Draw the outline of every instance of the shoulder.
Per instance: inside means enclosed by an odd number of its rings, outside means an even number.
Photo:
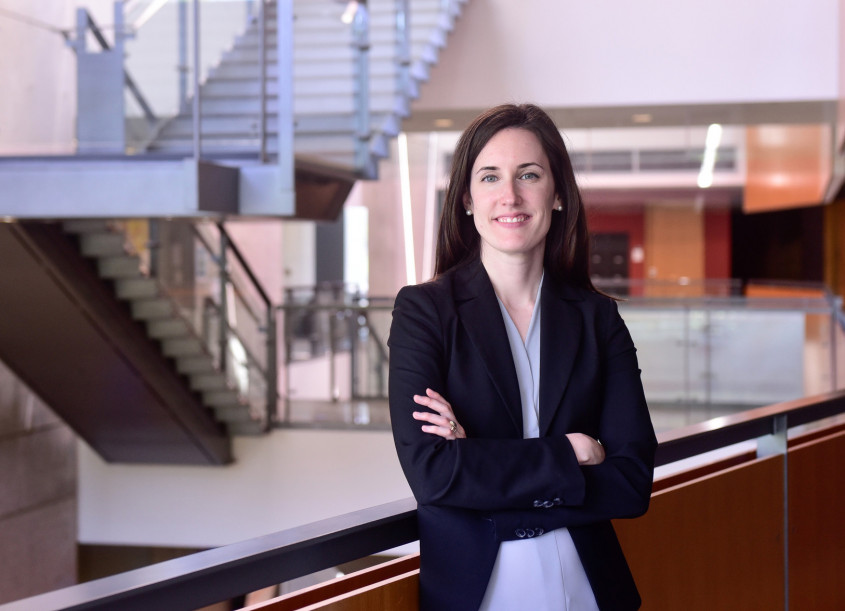
[[[419,284],[405,286],[399,292],[395,302],[399,304],[409,301],[414,302],[427,301],[443,307],[450,303],[463,299],[468,286],[479,273],[479,269],[483,274],[483,269],[480,265],[463,265],[453,268],[431,280]]]

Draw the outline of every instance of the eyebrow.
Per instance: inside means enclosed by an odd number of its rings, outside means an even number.
[[[536,166],[541,169],[545,169],[540,163],[536,162],[527,162],[518,165],[517,170],[524,169],[531,166]],[[477,174],[483,171],[488,171],[492,170],[495,171],[500,169],[495,166],[485,166],[478,169],[475,174]]]

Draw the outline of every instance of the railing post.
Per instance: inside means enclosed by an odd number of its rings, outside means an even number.
[[[411,33],[411,25],[410,4],[409,0],[396,0],[396,31],[397,37],[396,47],[398,72],[397,77],[397,85],[400,99],[407,99],[410,88],[411,49],[410,45]],[[394,109],[402,116],[407,116],[408,112],[407,105]]]
[[[366,1],[360,1],[353,22],[353,44],[355,52],[357,71],[357,77],[355,94],[356,124],[355,165],[358,170],[365,171],[369,165],[370,118],[369,73],[369,15]]]
[[[260,137],[259,160],[261,163],[265,163],[267,158],[267,120],[266,113],[267,79],[266,42],[266,0],[260,0],[258,16],[259,22],[259,68],[260,90],[259,113],[259,127]]]
[[[295,183],[294,167],[294,119],[293,68],[294,64],[293,39],[293,0],[277,0],[276,4],[278,69],[277,82],[278,115],[277,138],[277,161],[280,174],[280,191],[285,192],[293,192]]]
[[[108,153],[123,154],[125,150],[125,118],[123,48],[123,3],[119,1],[114,3],[114,44],[111,49],[85,8],[78,9],[76,16],[76,39],[73,44],[76,51],[77,65],[77,112],[76,129],[77,149],[78,153]],[[89,29],[93,32],[102,48],[99,52],[88,52],[86,42]]]
[[[199,162],[201,155],[201,110],[200,73],[201,69],[200,58],[200,15],[199,0],[193,0],[193,43],[194,65],[193,118],[193,147],[194,161]]]
[[[221,230],[220,232],[220,287],[219,297],[220,301],[219,314],[220,318],[219,337],[219,344],[220,356],[219,363],[220,371],[228,378],[228,300],[227,295],[228,291],[229,277],[227,258],[227,251],[229,247],[228,238],[227,234]]]
[[[267,309],[267,335],[266,339],[267,353],[266,367],[267,373],[266,384],[267,382],[266,403],[266,429],[269,430],[273,425],[277,418],[278,392],[278,356],[277,345],[278,335],[277,330],[276,309],[272,304],[268,304]]]
[[[788,461],[788,438],[787,417],[786,413],[773,417],[772,433],[757,439],[757,457],[761,458],[776,455],[781,455],[783,464],[783,520],[782,535],[783,539],[784,603],[784,609],[788,611],[789,605],[789,524]]]
[[[350,314],[347,323],[347,331],[349,335],[350,347],[350,395],[353,400],[361,396],[359,388],[359,376],[361,372],[361,368],[358,361],[360,357],[360,349],[359,345],[360,337],[360,330],[361,326],[359,322],[361,311],[356,309],[347,310]]]
[[[188,74],[189,68],[187,31],[188,25],[188,15],[187,0],[179,0],[178,5],[178,46],[179,58],[178,73],[179,103],[180,111],[187,112],[188,102]]]

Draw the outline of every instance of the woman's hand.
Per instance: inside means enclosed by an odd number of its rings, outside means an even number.
[[[572,446],[579,464],[580,465],[597,465],[602,463],[605,458],[605,452],[604,448],[598,441],[587,435],[580,433],[571,433],[566,435]]]
[[[458,424],[450,403],[437,392],[428,388],[425,395],[414,395],[413,399],[417,404],[427,407],[437,413],[427,411],[413,412],[414,419],[429,423],[422,426],[422,431],[428,433],[440,436],[446,439],[452,440],[466,437],[463,427]]]

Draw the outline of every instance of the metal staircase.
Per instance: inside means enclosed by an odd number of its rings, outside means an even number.
[[[337,2],[301,0],[294,2],[293,88],[294,96],[294,151],[298,160],[345,169],[362,178],[377,178],[377,160],[388,156],[389,140],[399,133],[402,119],[409,114],[411,101],[418,96],[420,82],[425,81],[466,0],[372,0],[359,6],[355,20],[350,26],[339,19],[344,5]],[[256,154],[261,145],[261,125],[266,124],[266,154],[272,157],[278,153],[278,84],[274,80],[280,69],[277,36],[276,1],[266,3],[262,22],[261,14],[250,21],[244,34],[237,38],[201,86],[201,138],[204,153],[213,158],[234,158]],[[193,114],[188,103],[181,113],[168,122],[147,147],[147,151],[188,155],[192,152]],[[265,53],[267,81],[263,89],[261,53]]]
[[[217,420],[226,424],[228,432],[235,435],[251,435],[266,432],[275,413],[275,395],[267,397],[268,384],[275,386],[275,373],[268,370],[276,365],[270,362],[263,372],[270,375],[270,380],[259,380],[260,376],[250,375],[247,382],[234,372],[258,367],[249,361],[248,351],[238,350],[241,363],[234,354],[226,354],[233,339],[239,342],[238,329],[225,329],[218,301],[202,293],[193,281],[188,283],[192,288],[188,291],[175,289],[154,272],[156,254],[146,256],[144,261],[127,236],[120,223],[102,220],[71,220],[63,222],[65,232],[76,236],[82,255],[93,261],[100,277],[111,284],[118,299],[127,304],[133,318],[145,325],[147,336],[159,343],[163,357],[173,360],[177,371],[187,378],[190,388],[201,397],[201,403],[213,412]],[[189,233],[196,229],[190,225],[183,225]],[[173,294],[182,292],[178,300]]]

